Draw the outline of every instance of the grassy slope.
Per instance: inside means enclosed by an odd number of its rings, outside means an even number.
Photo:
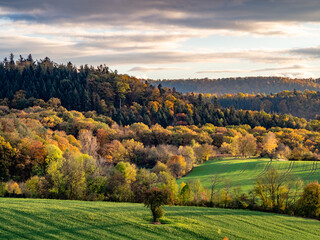
[[[211,176],[217,174],[225,179],[230,179],[234,185],[240,185],[243,191],[248,191],[252,189],[255,182],[257,178],[264,170],[269,163],[269,159],[253,158],[255,159],[243,159],[225,158],[221,160],[212,160],[205,163],[194,168],[191,173],[184,177],[178,180],[178,185],[183,181],[185,182],[189,180],[196,179],[200,179],[204,187],[210,188],[211,184]],[[303,161],[299,162],[295,161],[291,172],[297,177],[301,178],[305,183],[317,180],[320,180],[320,161],[317,165],[317,169],[312,172],[314,161]],[[287,172],[291,164],[292,167],[293,162],[289,161],[272,161],[270,168],[274,168],[278,169],[283,172]],[[224,183],[222,183],[217,187],[222,187]]]
[[[226,236],[232,239],[320,239],[318,232],[320,225],[319,221],[288,216],[243,210],[217,209],[194,207],[165,207],[166,212],[165,225],[153,225],[149,223],[151,219],[149,211],[142,204],[123,203],[93,202],[28,199],[10,199],[0,198],[0,239],[127,239],[221,239]],[[221,234],[217,234],[220,228]]]

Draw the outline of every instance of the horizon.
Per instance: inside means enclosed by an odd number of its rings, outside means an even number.
[[[320,34],[320,2],[316,0],[309,0],[302,2],[294,0],[266,1],[238,0],[217,0],[213,1],[201,0],[195,4],[190,0],[173,2],[166,0],[153,1],[139,0],[134,1],[96,0],[90,2],[70,0],[66,2],[59,0],[53,2],[36,0],[29,2],[18,0],[0,3],[0,26],[1,38],[0,58],[2,59],[12,52],[26,57],[30,52],[36,60],[47,56],[56,63],[65,63],[70,61],[77,66],[88,64],[95,66],[105,64],[112,69],[117,69],[119,73],[133,76],[144,79],[214,79],[244,77],[284,77],[296,79],[320,78],[320,45],[317,41]]]

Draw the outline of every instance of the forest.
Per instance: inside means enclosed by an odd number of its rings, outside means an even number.
[[[1,104],[18,109],[22,109],[33,105],[38,101],[47,101],[52,98],[60,99],[62,106],[69,110],[86,111],[95,111],[114,120],[120,125],[128,125],[138,122],[142,122],[149,126],[157,123],[164,127],[175,125],[202,125],[210,123],[216,126],[247,124],[252,127],[261,126],[268,128],[279,126],[293,128],[310,128],[306,120],[287,115],[266,114],[265,112],[239,110],[225,108],[221,108],[216,98],[208,99],[202,94],[183,94],[160,85],[156,87],[145,81],[126,75],[121,75],[105,66],[100,66],[96,68],[87,65],[77,68],[70,62],[66,65],[59,65],[53,62],[48,58],[35,62],[30,54],[25,60],[21,55],[19,60],[15,61],[12,53],[10,58],[0,63],[0,94]]]
[[[320,141],[319,120],[310,121],[288,115],[268,114],[264,112],[238,110],[220,107],[216,98],[211,102],[201,94],[183,94],[161,86],[155,87],[141,80],[114,72],[105,66],[95,67],[82,66],[78,69],[70,63],[66,65],[58,65],[47,59],[34,62],[31,55],[26,59],[21,58],[15,62],[12,57],[0,64],[1,91],[0,114],[0,196],[139,202],[145,202],[147,207],[153,196],[168,195],[174,204],[216,206],[238,208],[262,209],[318,218],[317,206],[312,210],[303,208],[308,198],[309,188],[320,188],[319,184],[307,185],[299,201],[290,194],[289,183],[279,178],[279,173],[272,169],[256,183],[254,199],[239,191],[231,194],[229,188],[214,200],[212,191],[202,188],[200,181],[184,183],[178,186],[176,180],[191,171],[194,166],[223,155],[238,157],[262,156],[272,159],[293,160],[319,160]],[[269,195],[268,176],[281,182],[281,188]],[[264,205],[255,200],[258,195]]]
[[[295,89],[298,91],[303,91],[307,90],[314,91],[319,91],[320,87],[320,79],[295,79],[280,77],[238,77],[236,78],[208,79],[209,78],[197,79],[181,79],[159,80],[150,80],[151,84],[156,86],[160,84],[165,87],[168,87],[177,91],[185,93],[208,93],[212,94],[214,93],[218,95],[227,94],[245,93],[252,94],[266,94],[277,93],[288,90],[289,91],[294,91]]]
[[[279,93],[273,94],[259,94],[255,95],[238,93],[239,94],[225,94],[219,97],[218,101],[221,106],[227,108],[233,106],[237,109],[242,109],[258,111],[264,111],[268,113],[291,114],[295,116],[304,118],[309,119],[317,119],[320,108],[320,95],[319,91],[312,91],[306,90],[303,92],[295,90],[293,91],[283,91]],[[212,102],[216,101],[215,99],[216,95],[210,98]]]

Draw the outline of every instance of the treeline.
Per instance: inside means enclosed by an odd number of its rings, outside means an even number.
[[[55,164],[62,159],[70,161],[90,161],[93,166],[113,167],[122,162],[127,162],[139,168],[152,169],[158,162],[165,165],[173,177],[180,177],[192,170],[193,166],[201,163],[218,154],[225,154],[244,157],[253,156],[264,156],[274,158],[297,160],[319,160],[320,140],[320,132],[303,129],[295,129],[275,127],[268,130],[261,126],[252,128],[248,125],[220,127],[209,124],[201,126],[170,126],[165,128],[158,124],[150,126],[143,123],[135,123],[131,125],[121,126],[106,116],[100,115],[93,111],[83,113],[75,111],[69,111],[61,106],[59,99],[54,98],[46,102],[38,101],[39,105],[20,110],[10,109],[6,106],[0,107],[0,180],[5,182],[11,180],[23,182],[36,175],[40,177],[49,176],[48,171],[50,164]],[[96,174],[100,175],[100,171],[97,170]]]
[[[23,109],[30,106],[40,105],[52,98],[59,98],[62,106],[69,110],[75,110],[83,112],[94,111],[108,117],[123,126],[138,122],[142,122],[149,126],[159,123],[162,127],[181,125],[202,125],[210,123],[216,126],[247,124],[252,127],[261,126],[268,128],[274,127],[303,128],[307,127],[307,123],[304,119],[300,119],[290,116],[269,115],[262,112],[255,112],[221,108],[217,101],[209,102],[200,94],[182,94],[160,85],[156,87],[148,83],[126,75],[121,75],[105,66],[100,66],[96,68],[87,65],[77,68],[71,63],[64,65],[59,65],[53,62],[48,58],[35,62],[30,54],[26,60],[22,57],[15,62],[13,54],[9,58],[0,63],[0,92],[1,104],[16,109]]]
[[[154,189],[167,189],[174,198],[174,204],[190,205],[217,206],[235,208],[247,208],[261,210],[276,211],[315,217],[314,212],[308,213],[302,212],[296,203],[300,195],[292,199],[293,188],[291,183],[280,188],[279,193],[282,200],[278,203],[271,202],[278,192],[270,193],[267,187],[257,185],[253,195],[243,194],[239,188],[233,188],[227,179],[212,178],[213,185],[222,180],[226,187],[221,191],[214,188],[204,189],[199,181],[184,183],[178,186],[175,180],[191,171],[194,166],[221,154],[246,157],[253,156],[298,160],[319,160],[320,133],[303,129],[276,128],[252,127],[246,125],[219,127],[208,123],[200,127],[194,125],[186,126],[170,126],[165,128],[157,124],[150,127],[143,123],[136,123],[126,126],[121,126],[109,118],[92,111],[87,112],[69,111],[61,106],[59,99],[54,98],[46,102],[38,100],[39,105],[19,110],[1,106],[0,112],[0,196],[93,200],[144,202],[145,193]]]
[[[156,81],[150,80],[150,83],[156,86],[160,84],[165,87],[167,87],[183,93],[207,93],[220,95],[225,94],[230,94],[239,93],[239,92],[252,94],[265,93],[263,94],[278,93],[287,90],[292,91],[295,89],[301,91],[309,90],[320,91],[320,83],[319,79],[294,79],[279,77],[239,77],[237,78],[209,79],[208,78],[198,79],[185,79],[163,80],[158,80]]]
[[[222,96],[218,97],[218,101],[221,106],[227,108],[233,106],[237,109],[244,109],[258,111],[264,111],[270,113],[287,114],[291,114],[298,117],[302,117],[308,119],[315,119],[318,117],[320,109],[320,92],[312,91],[307,90],[303,92],[295,90],[293,91],[285,91],[275,94],[261,94],[253,95],[240,93],[234,94],[226,94]],[[210,98],[212,102],[216,101],[214,95]]]

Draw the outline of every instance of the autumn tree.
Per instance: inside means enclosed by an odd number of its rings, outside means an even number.
[[[177,178],[183,176],[186,172],[186,162],[184,157],[180,155],[174,155],[168,160],[167,164],[168,168],[173,175],[174,176]]]
[[[292,176],[288,174],[283,174],[273,168],[268,171],[262,176],[258,178],[256,184],[255,188],[255,192],[262,201],[262,205],[265,209],[280,210],[284,210],[285,206],[286,200],[289,197],[288,192],[288,185]]]
[[[201,144],[196,144],[194,147],[194,151],[196,158],[198,162],[198,163],[202,163],[206,161],[208,161],[211,156],[215,155],[216,152],[215,151],[213,148],[213,146],[208,144],[204,144],[200,145]]]
[[[193,148],[190,146],[180,146],[178,150],[178,154],[181,155],[185,158],[186,164],[186,172],[187,172],[191,171],[195,162],[196,158]]]
[[[244,157],[251,156],[255,154],[256,152],[257,145],[255,137],[251,134],[247,134],[239,139],[238,146],[240,154]]]
[[[273,132],[269,132],[264,136],[263,141],[263,150],[269,157],[271,161],[274,157],[276,152],[276,148],[278,147],[278,139],[277,141],[275,134]]]
[[[15,195],[20,195],[22,192],[20,187],[18,183],[13,181],[9,181],[7,184],[7,188],[6,186],[7,191],[9,194],[10,195],[17,196]]]

